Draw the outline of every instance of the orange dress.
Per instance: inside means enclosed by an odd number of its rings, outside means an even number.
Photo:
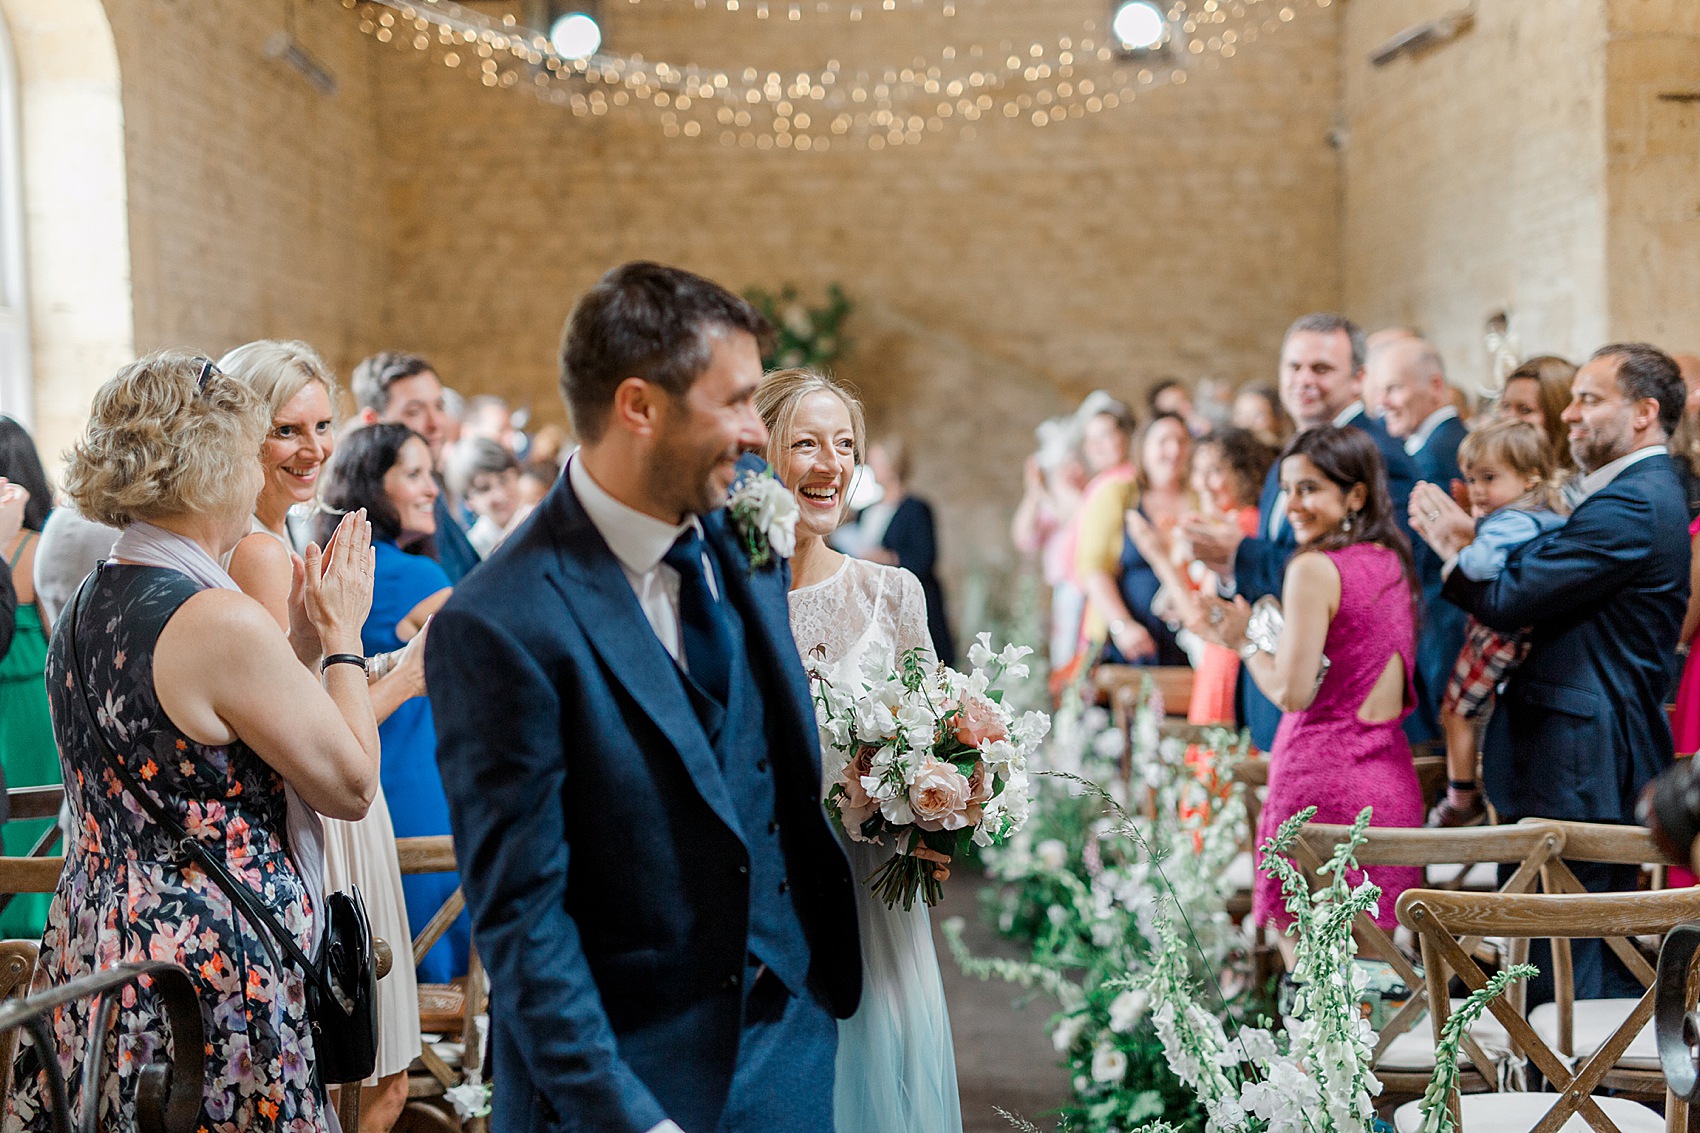
[[[1189,723],[1199,725],[1221,724],[1232,725],[1236,719],[1236,694],[1241,660],[1235,651],[1219,645],[1206,644],[1195,674],[1187,718]],[[1247,538],[1256,535],[1260,513],[1256,506],[1248,506],[1239,510],[1233,518]]]

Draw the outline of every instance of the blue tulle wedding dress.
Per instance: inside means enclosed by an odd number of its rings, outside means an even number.
[[[864,989],[860,1006],[852,1018],[840,1022],[834,1096],[836,1133],[961,1133],[962,1126],[953,1048],[941,977],[926,906],[890,909],[870,892],[864,880],[892,854],[892,848],[844,839],[857,881]],[[791,592],[790,615],[794,635],[806,667],[831,679],[852,680],[865,664],[889,672],[902,654],[917,646],[931,654],[923,592],[914,576],[897,568],[846,558],[832,578]],[[824,751],[824,782],[834,782],[842,771],[842,757]]]

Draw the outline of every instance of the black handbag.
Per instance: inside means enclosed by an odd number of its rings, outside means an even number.
[[[307,1014],[313,1039],[314,1072],[319,1081],[329,1084],[361,1083],[373,1074],[377,1054],[376,957],[367,913],[357,888],[327,894],[324,903],[325,932],[317,963],[307,957],[290,934],[250,888],[237,878],[198,841],[189,835],[132,776],[104,734],[84,681],[77,639],[79,616],[88,586],[99,570],[87,578],[71,604],[71,623],[66,627],[74,679],[94,732],[107,753],[120,782],[158,825],[175,836],[180,846],[247,917],[277,970],[285,968],[277,949],[303,974]]]

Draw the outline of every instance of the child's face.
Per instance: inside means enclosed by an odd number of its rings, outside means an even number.
[[[501,472],[480,472],[474,475],[466,493],[466,507],[475,514],[490,519],[499,526],[506,527],[518,505],[517,491],[519,478],[517,469],[509,469]]]
[[[1467,485],[1474,515],[1478,519],[1521,498],[1534,486],[1534,479],[1517,476],[1500,461],[1490,458],[1483,458],[1472,463],[1462,470]]]

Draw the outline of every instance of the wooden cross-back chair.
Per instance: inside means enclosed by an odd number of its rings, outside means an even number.
[[[1552,827],[1564,834],[1564,850],[1542,868],[1542,889],[1549,893],[1583,893],[1588,892],[1570,867],[1573,861],[1637,866],[1651,876],[1654,888],[1662,888],[1666,876],[1665,863],[1649,832],[1643,827],[1570,821],[1526,819],[1523,824]],[[1638,1007],[1639,998],[1608,998],[1577,1001],[1574,996],[1572,952],[1568,940],[1554,941],[1552,959],[1556,1002],[1536,1008],[1530,1015],[1531,1024],[1566,1058],[1589,1054]],[[1601,1079],[1606,1088],[1655,1099],[1664,1095],[1665,1085],[1651,1025],[1635,1031],[1632,1041]],[[1604,943],[1645,987],[1653,977],[1652,959],[1634,940],[1621,936],[1601,936]]]
[[[1675,925],[1700,917],[1700,889],[1632,893],[1482,893],[1416,889],[1401,894],[1396,907],[1399,921],[1419,937],[1428,992],[1432,1031],[1437,1041],[1451,1009],[1446,986],[1455,974],[1471,992],[1486,986],[1488,977],[1465,943],[1478,937],[1503,937],[1518,941],[1649,936],[1664,937]],[[1588,1058],[1574,1061],[1562,1057],[1517,1008],[1515,1000],[1502,996],[1489,1006],[1517,1049],[1545,1078],[1553,1093],[1506,1092],[1448,1097],[1461,1130],[1477,1133],[1557,1133],[1576,1117],[1597,1133],[1679,1133],[1687,1128],[1687,1107],[1666,1092],[1664,1118],[1639,1102],[1595,1093],[1653,1012],[1652,970],[1647,969],[1648,990],[1625,1019]],[[1400,1133],[1412,1133],[1421,1123],[1416,1102],[1398,1108],[1394,1122]],[[1685,1010],[1693,1009],[1695,985],[1691,982]]]
[[[466,1082],[470,1074],[481,1069],[482,1047],[478,1040],[477,1017],[483,1010],[487,987],[484,971],[475,948],[470,952],[469,968],[464,987],[464,1005],[459,1026],[463,1049],[459,1067],[451,1067],[431,1045],[424,1045],[417,1063],[425,1073],[410,1073],[408,1086],[409,1110],[414,1099],[438,1098],[451,1089]],[[449,872],[458,870],[452,836],[397,838],[398,864],[402,875]],[[466,908],[463,891],[457,887],[413,939],[412,962],[417,965]],[[488,1118],[470,1118],[463,1124],[468,1133],[484,1133]]]
[[[1564,833],[1548,825],[1440,829],[1369,827],[1355,855],[1360,866],[1429,866],[1435,864],[1472,863],[1516,866],[1511,876],[1500,886],[1499,893],[1516,894],[1534,891],[1542,871],[1564,848]],[[1376,920],[1366,914],[1357,917],[1352,930],[1363,952],[1390,965],[1410,990],[1410,997],[1381,1028],[1373,1055],[1377,1074],[1390,1094],[1422,1094],[1433,1070],[1433,1045],[1404,1039],[1430,1009],[1430,991],[1422,974]],[[1327,882],[1318,872],[1350,834],[1350,826],[1311,823],[1302,828],[1290,855],[1315,890]],[[1470,1063],[1464,1086],[1470,1090],[1493,1090],[1499,1087],[1494,1070],[1505,1056],[1492,1057],[1473,1034],[1465,1034],[1461,1043]],[[1483,941],[1477,935],[1464,938],[1460,947],[1474,955]]]
[[[41,835],[25,857],[0,857],[0,912],[20,893],[54,894],[63,865],[63,857],[49,853],[62,836],[56,824]],[[0,942],[0,1000],[24,997],[32,981],[39,948],[37,941],[11,940]],[[9,808],[8,820],[57,819],[65,795],[61,784],[7,789],[6,798]],[[17,1050],[18,1032],[0,1035],[0,1107],[9,1096],[12,1066]]]

